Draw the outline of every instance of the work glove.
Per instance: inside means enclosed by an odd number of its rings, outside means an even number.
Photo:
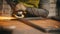
[[[24,3],[20,3],[16,5],[15,10],[13,16],[16,17],[20,18],[24,18],[24,14],[26,13],[25,9],[26,11],[26,7],[22,4]]]

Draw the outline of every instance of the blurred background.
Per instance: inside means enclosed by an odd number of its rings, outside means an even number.
[[[60,34],[60,25],[60,21],[58,21],[50,19],[44,19],[40,20],[28,20],[33,24],[38,25],[40,29],[40,26],[46,30],[49,31],[54,30],[54,31],[53,33],[47,33],[49,32],[45,33],[35,28],[25,24],[27,21],[23,22],[25,23],[21,22],[19,21],[21,20],[4,20],[6,21],[2,20],[2,22],[0,19],[0,34],[2,31],[2,34],[56,34]],[[52,17],[55,18],[56,16],[56,19],[60,19],[60,0],[40,0],[38,5],[38,9],[39,8],[45,9],[49,11],[48,17]],[[9,4],[4,0],[0,0],[0,16],[4,16],[11,17],[12,15],[12,11],[13,11]],[[57,31],[55,33],[55,30]],[[54,28],[58,28],[56,29]],[[57,32],[58,30],[59,32]],[[10,2],[10,1],[9,0],[9,2]],[[13,33],[12,32],[13,30]],[[3,33],[3,32],[4,32],[5,33]]]
[[[40,0],[40,2],[38,6],[40,6],[37,8],[42,8],[48,10],[49,12],[49,13],[48,17],[55,16],[60,16],[59,13],[58,8],[56,8],[57,6],[57,1],[59,0]],[[11,8],[7,3],[5,0],[0,0],[0,15],[1,15],[5,16],[3,15],[8,16],[5,14],[9,14],[7,15],[12,16],[10,15],[12,10],[11,9]]]
[[[57,2],[60,0],[56,1],[58,0],[40,0],[40,4],[38,5],[39,7],[37,8],[42,8],[48,10],[49,12],[49,13],[48,17],[55,16],[60,16],[60,12],[59,9],[58,11],[59,5],[57,9],[57,5],[60,3],[57,4]],[[12,16],[10,15],[11,13],[11,8],[10,7],[5,0],[0,0],[0,15],[5,16],[3,15],[8,16]],[[9,15],[6,15],[7,14]]]

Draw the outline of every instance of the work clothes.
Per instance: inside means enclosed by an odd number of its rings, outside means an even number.
[[[23,3],[25,6],[32,7],[38,7],[39,1],[41,0],[6,0],[8,4],[12,5],[11,4],[14,6],[19,3]]]

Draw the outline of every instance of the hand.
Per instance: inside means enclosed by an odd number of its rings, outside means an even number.
[[[26,9],[26,8],[23,3],[18,3],[15,8],[16,11],[21,10],[25,11]]]

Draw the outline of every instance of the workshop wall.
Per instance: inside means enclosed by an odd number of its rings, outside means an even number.
[[[40,5],[41,3],[41,8],[45,9],[49,11],[49,13],[48,17],[56,16],[56,0],[41,0]]]
[[[3,1],[1,0],[0,1],[0,16],[2,12],[2,5]]]
[[[42,7],[39,7],[45,9],[49,11],[49,13],[48,17],[55,16],[56,16],[56,0],[41,0],[40,2],[40,6]],[[7,4],[5,0],[3,0],[3,11],[0,11],[2,13],[4,13],[3,16],[6,15],[4,16],[9,16],[7,15],[12,16],[10,15],[11,13],[11,9],[9,5]],[[2,6],[1,4],[0,7]],[[0,1],[1,1],[2,0],[0,0]]]
[[[3,0],[2,7],[1,16],[9,16],[7,17],[11,16],[11,7],[7,4],[5,0]]]

